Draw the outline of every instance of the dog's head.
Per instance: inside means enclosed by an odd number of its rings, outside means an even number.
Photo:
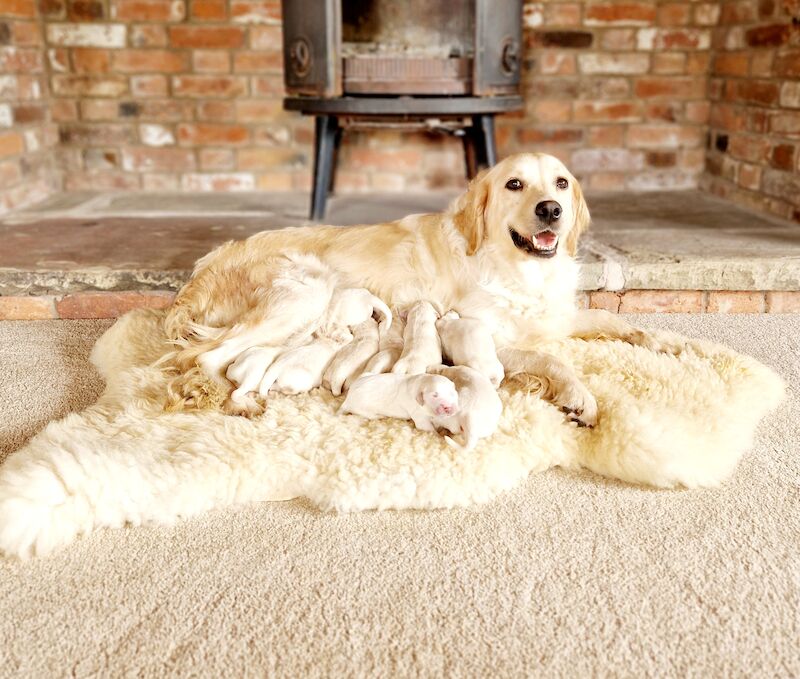
[[[466,193],[457,199],[452,209],[454,224],[467,241],[467,254],[474,254],[486,243],[493,244],[512,257],[531,258],[552,258],[562,251],[571,256],[576,253],[579,235],[587,229],[591,218],[579,184],[559,159],[549,155],[534,153],[524,153],[511,156],[479,174],[470,184]]]

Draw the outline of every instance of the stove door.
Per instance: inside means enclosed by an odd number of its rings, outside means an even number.
[[[473,66],[473,94],[480,96],[503,94],[516,94],[519,88],[522,51],[522,0],[475,0],[475,54]]]
[[[335,97],[342,95],[341,62],[340,54],[341,38],[341,0],[282,0],[284,75],[286,91],[288,95],[308,95],[320,97]]]

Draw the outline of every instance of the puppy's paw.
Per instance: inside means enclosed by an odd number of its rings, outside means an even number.
[[[597,424],[598,416],[598,409],[596,399],[581,382],[577,381],[567,385],[554,395],[553,401],[565,414],[568,420],[575,423],[579,427],[593,427]]]
[[[256,398],[251,395],[247,395],[241,398],[228,398],[223,404],[222,409],[225,414],[245,417],[250,418],[256,417],[264,413],[265,407],[263,403],[259,402]]]

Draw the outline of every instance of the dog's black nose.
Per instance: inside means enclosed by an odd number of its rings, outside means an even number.
[[[547,224],[551,224],[559,219],[562,213],[561,205],[556,201],[550,200],[538,202],[535,208],[535,214],[543,222]]]

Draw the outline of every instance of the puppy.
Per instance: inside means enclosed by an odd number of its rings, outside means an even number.
[[[342,342],[328,337],[317,337],[308,344],[291,349],[281,354],[268,368],[258,386],[258,394],[265,399],[272,388],[279,392],[289,394],[296,394],[306,392],[321,385],[323,374],[336,353],[342,348]]]
[[[402,318],[398,315],[394,320],[389,331],[380,335],[379,352],[369,360],[365,368],[364,372],[377,374],[390,372],[402,354],[404,344],[403,340],[404,322]]]
[[[338,396],[345,390],[360,376],[369,360],[379,351],[379,334],[378,325],[375,320],[370,317],[353,329],[353,340],[340,349],[328,366],[323,376],[322,385],[330,389],[334,396]]]
[[[466,366],[472,368],[487,377],[496,389],[504,378],[504,369],[497,357],[496,348],[489,329],[484,323],[478,320],[462,318],[454,311],[450,311],[437,321],[436,325],[442,345],[443,356],[456,366]]]
[[[473,449],[479,439],[492,435],[497,428],[502,409],[502,403],[495,389],[487,378],[476,370],[465,366],[449,367],[441,365],[429,369],[429,373],[444,376],[454,383],[458,394],[459,408],[458,413],[434,417],[432,422],[435,427],[448,429],[452,434],[462,434],[461,448],[468,451]],[[454,447],[460,447],[452,438],[446,437],[448,443]]]
[[[401,356],[392,369],[394,374],[415,374],[424,373],[429,366],[441,364],[442,360],[441,344],[435,323],[439,316],[431,303],[424,301],[418,301],[408,311],[403,338],[404,344]]]
[[[250,348],[242,352],[227,368],[225,377],[238,387],[230,394],[230,398],[235,404],[246,405],[250,399],[249,394],[258,390],[264,374],[282,350],[280,347],[259,347]]]
[[[411,376],[388,374],[363,375],[353,383],[341,407],[339,412],[356,414],[369,419],[388,417],[412,420],[417,429],[424,431],[435,431],[432,419],[453,416],[458,410],[459,404],[455,386],[449,379],[438,375],[422,374]]]
[[[333,293],[324,319],[319,329],[318,334],[342,341],[348,341],[353,338],[349,328],[355,326],[376,315],[380,317],[379,332],[381,336],[388,332],[392,324],[392,312],[384,302],[364,288],[337,288]]]

